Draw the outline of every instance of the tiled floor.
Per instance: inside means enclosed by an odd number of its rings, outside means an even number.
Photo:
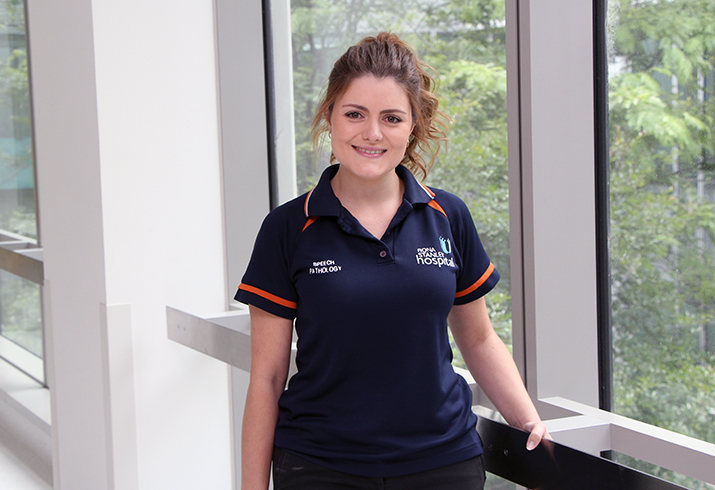
[[[29,469],[6,447],[0,443],[0,489],[5,490],[52,490],[52,487]]]

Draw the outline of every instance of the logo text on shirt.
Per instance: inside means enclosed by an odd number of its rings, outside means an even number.
[[[444,266],[449,267],[456,267],[456,265],[453,257],[447,257],[447,254],[443,251],[438,251],[433,247],[423,247],[417,249],[416,258],[417,263],[421,265],[432,265],[440,267]],[[442,249],[446,248],[446,246],[442,244]],[[451,252],[451,247],[449,249]]]
[[[323,260],[321,261],[314,261],[309,269],[309,274],[325,274],[330,273],[341,272],[342,266],[336,264],[334,260]]]

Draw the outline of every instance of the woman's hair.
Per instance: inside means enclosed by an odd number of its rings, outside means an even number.
[[[410,103],[414,126],[402,163],[416,175],[426,177],[439,151],[441,142],[447,140],[445,132],[449,118],[438,108],[439,102],[434,92],[435,80],[427,73],[427,69],[434,70],[416,56],[413,48],[394,34],[383,32],[374,37],[367,37],[348,49],[335,63],[328,79],[327,87],[314,115],[311,131],[313,142],[316,147],[329,129],[327,119],[331,117],[335,101],[346,91],[353,80],[366,75],[371,75],[379,79],[392,78],[405,90]],[[331,154],[331,163],[335,163],[335,156]]]

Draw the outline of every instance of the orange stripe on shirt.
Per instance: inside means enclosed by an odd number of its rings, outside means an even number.
[[[302,230],[303,231],[317,220],[317,217],[309,217],[304,226]]]
[[[492,274],[495,268],[494,264],[490,262],[489,266],[485,272],[473,285],[466,289],[462,291],[457,292],[455,296],[457,298],[465,296],[479,288],[483,284],[485,283]]]
[[[253,293],[271,301],[282,306],[293,309],[297,309],[297,303],[295,302],[289,301],[267,292],[258,288],[242,283],[238,289]]]
[[[446,217],[449,219],[446,213],[439,203],[437,203],[433,198],[432,200],[428,202],[428,205],[433,208],[440,212]]]
[[[304,212],[307,218],[308,216],[309,218],[308,208],[308,204],[311,196],[314,190],[314,188],[307,193],[306,198],[304,204]]]
[[[435,193],[428,187],[423,184],[419,183],[419,184],[427,194],[434,198],[435,197]]]

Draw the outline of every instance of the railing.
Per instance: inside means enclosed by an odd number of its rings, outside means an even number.
[[[572,414],[568,417],[544,421],[555,442],[548,441],[530,453],[525,449],[527,434],[491,419],[480,414],[478,429],[484,445],[488,471],[527,488],[550,490],[645,490],[668,490],[684,488],[597,456],[601,451],[614,450],[715,485],[715,445],[565,399],[549,398],[539,402]],[[167,306],[168,338],[248,372],[250,368],[250,322],[248,311],[239,309],[205,319]],[[291,369],[295,370],[295,364],[291,361]],[[474,407],[479,412],[481,407]]]
[[[35,241],[26,237],[3,230],[0,230],[0,269],[4,270],[40,285],[44,282],[42,255],[42,250]]]
[[[526,451],[527,433],[481,416],[477,428],[483,443],[487,470],[500,477],[530,489],[549,490],[673,490],[684,488],[602,458],[585,453],[551,441],[544,441],[532,451]]]

